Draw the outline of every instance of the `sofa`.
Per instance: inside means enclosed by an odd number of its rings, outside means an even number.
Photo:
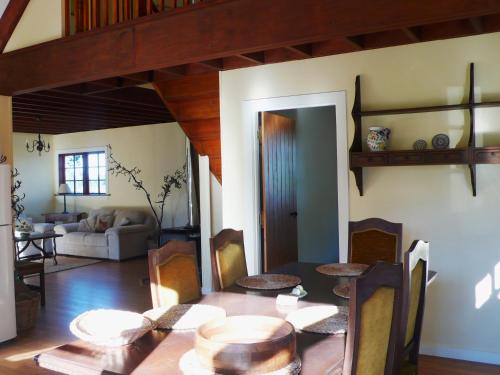
[[[115,260],[118,261],[147,254],[151,241],[155,239],[157,232],[157,225],[154,216],[145,209],[135,208],[103,208],[90,211],[87,219],[83,219],[78,223],[61,224],[54,227],[55,232],[64,236],[57,239],[57,254]]]

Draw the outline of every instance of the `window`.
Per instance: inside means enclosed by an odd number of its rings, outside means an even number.
[[[59,154],[59,180],[60,184],[64,183],[68,184],[73,194],[94,195],[107,194],[107,176],[106,155],[104,151],[98,151],[94,152],[87,152],[64,154]]]

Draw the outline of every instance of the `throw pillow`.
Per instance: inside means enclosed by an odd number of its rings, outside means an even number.
[[[122,218],[119,224],[119,226],[127,226],[131,224],[131,220],[127,217],[123,217],[125,218]]]
[[[89,218],[81,220],[79,223],[78,228],[78,232],[94,232],[95,230],[95,217],[89,217]]]
[[[100,233],[104,233],[107,229],[111,228],[113,223],[114,217],[111,215],[101,215],[97,217],[97,220],[95,226],[95,232]]]

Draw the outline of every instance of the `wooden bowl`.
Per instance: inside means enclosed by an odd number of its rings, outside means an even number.
[[[229,374],[260,374],[275,371],[283,368],[296,359],[296,339],[294,327],[285,320],[277,318],[264,316],[243,315],[228,317],[211,321],[198,328],[196,335],[195,349],[199,360],[203,366],[214,371]]]

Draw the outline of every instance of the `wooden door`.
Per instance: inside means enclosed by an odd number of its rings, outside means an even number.
[[[262,226],[263,264],[264,272],[281,265],[298,260],[297,229],[297,216],[295,182],[295,120],[284,116],[265,112],[261,114],[260,140],[261,176],[261,199],[262,205],[261,220]]]

